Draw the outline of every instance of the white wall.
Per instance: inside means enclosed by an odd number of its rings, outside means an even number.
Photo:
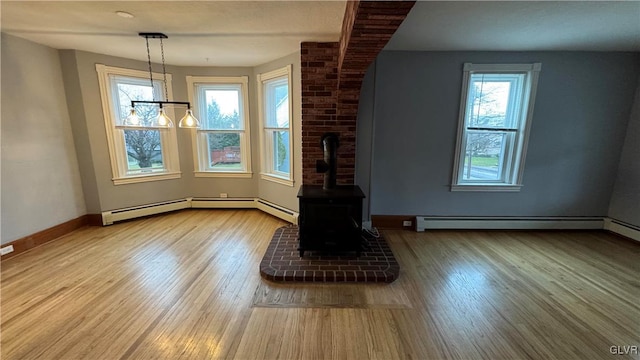
[[[609,217],[640,227],[640,81],[636,90],[634,104],[628,125],[626,137],[621,157],[616,181],[609,209]]]
[[[1,89],[1,224],[1,240],[3,244],[40,231],[86,214],[86,210],[74,144],[67,107],[59,57],[56,50],[2,33],[1,70],[2,74]]]

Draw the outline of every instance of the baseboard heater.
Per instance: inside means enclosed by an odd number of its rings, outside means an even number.
[[[546,218],[538,217],[441,217],[434,216],[416,216],[416,227],[417,231],[424,231],[428,229],[493,229],[497,230],[504,229],[531,229],[533,230],[538,229],[542,230],[547,229],[603,229],[604,225],[604,218],[592,217],[550,217]]]
[[[138,206],[103,212],[102,213],[102,217],[103,225],[110,225],[118,221],[126,220],[145,216],[158,214],[192,207],[191,206],[191,198],[185,198],[176,200],[156,203]]]
[[[266,213],[267,213],[296,225],[298,224],[298,219],[299,213],[295,212],[280,206],[258,198],[255,200],[256,208]]]
[[[604,229],[618,234],[637,241],[640,241],[640,227],[612,218],[606,218],[604,221]]]
[[[193,208],[226,208],[230,209],[237,208],[251,209],[255,208],[255,198],[193,198],[191,203]]]
[[[102,219],[103,225],[110,225],[116,222],[151,215],[189,208],[200,208],[235,209],[239,208],[246,209],[257,209],[291,223],[297,224],[298,213],[259,198],[187,198],[176,200],[163,202],[102,212]]]

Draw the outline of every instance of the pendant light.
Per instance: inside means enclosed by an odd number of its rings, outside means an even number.
[[[178,126],[182,128],[199,128],[199,123],[198,119],[193,116],[193,113],[191,109],[187,109],[185,116],[181,119]]]
[[[129,114],[124,121],[123,126],[132,127],[169,128],[173,127],[174,124],[170,117],[166,114],[164,106],[169,105],[186,105],[187,109],[185,115],[177,125],[182,128],[199,128],[200,124],[197,118],[194,116],[189,102],[170,101],[157,101],[154,94],[153,101],[143,101],[135,100],[131,101],[131,109]],[[160,44],[162,57],[163,79],[165,94],[165,99],[168,99],[165,62],[164,55],[163,40],[169,37],[162,33],[144,33],[139,33],[139,36],[144,37],[146,41],[149,75],[151,86],[153,89],[153,76],[149,44],[149,39],[160,39]],[[136,104],[155,104],[159,106],[158,116],[153,119],[149,125],[142,124],[135,108]]]

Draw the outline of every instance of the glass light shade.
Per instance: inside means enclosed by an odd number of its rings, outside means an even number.
[[[131,108],[130,113],[125,119],[123,123],[124,126],[140,126],[140,119],[137,114],[135,108]]]
[[[187,109],[186,112],[185,116],[180,120],[178,126],[181,128],[199,128],[200,124],[198,119],[194,117],[191,109]]]
[[[152,125],[152,127],[166,128],[170,128],[173,127],[173,121],[169,118],[165,112],[164,108],[161,108],[157,117],[153,120]]]

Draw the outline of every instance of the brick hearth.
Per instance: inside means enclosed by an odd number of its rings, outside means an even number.
[[[399,274],[399,265],[386,241],[382,236],[368,241],[368,246],[362,253],[360,257],[356,257],[354,253],[328,253],[308,251],[302,259],[298,252],[298,228],[294,226],[288,226],[277,229],[260,264],[260,272],[262,277],[269,280],[281,282],[381,282],[390,283],[397,279]]]

